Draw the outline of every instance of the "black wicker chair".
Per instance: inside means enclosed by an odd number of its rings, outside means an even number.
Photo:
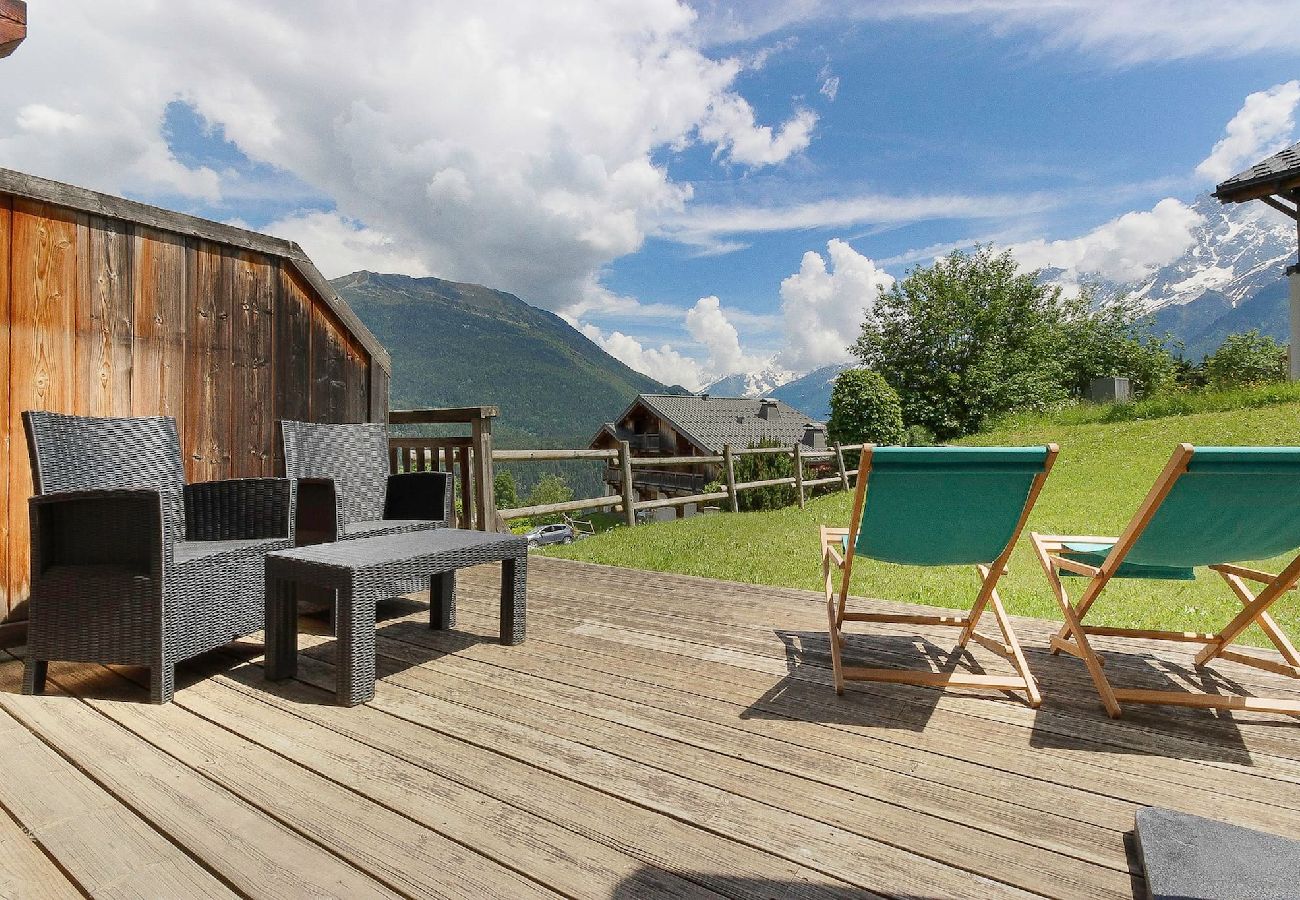
[[[164,704],[172,698],[176,663],[263,628],[264,619],[264,553],[290,546],[290,485],[286,479],[252,478],[185,484],[181,450],[173,418],[92,418],[42,412],[23,412],[36,496],[31,499],[31,584],[24,694],[43,692],[48,660],[148,666],[151,671],[151,701]]]
[[[281,421],[285,469],[294,489],[293,515],[295,543],[301,545],[447,527],[452,517],[453,475],[435,471],[390,473],[388,433],[384,424],[327,424]]]

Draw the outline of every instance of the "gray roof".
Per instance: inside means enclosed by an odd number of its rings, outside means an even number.
[[[1237,193],[1269,182],[1285,180],[1295,176],[1300,176],[1300,142],[1273,155],[1217,185],[1214,195],[1224,202],[1230,202]]]
[[[740,449],[768,441],[791,445],[803,440],[807,425],[823,426],[806,415],[783,401],[687,395],[641,394],[637,400],[671,424],[680,433],[710,453],[720,453],[726,443]],[[763,403],[772,404],[768,419],[760,417],[759,412]]]

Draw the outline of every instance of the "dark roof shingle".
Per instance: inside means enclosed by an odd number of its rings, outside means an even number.
[[[787,445],[802,441],[808,425],[823,426],[804,413],[779,400],[709,397],[686,395],[642,394],[638,399],[685,436],[711,453],[720,453],[726,443],[740,449],[767,441]],[[760,416],[763,403],[771,404],[767,419]]]
[[[1213,195],[1226,202],[1231,199],[1233,194],[1247,188],[1274,180],[1286,179],[1292,176],[1300,175],[1300,142],[1271,156],[1218,184]]]

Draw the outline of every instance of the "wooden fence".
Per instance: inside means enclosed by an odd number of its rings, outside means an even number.
[[[499,411],[495,406],[389,411],[390,433],[393,426],[435,425],[440,426],[468,426],[468,434],[428,436],[392,434],[389,440],[390,463],[393,471],[443,470],[454,473],[458,494],[452,527],[490,531],[502,530],[503,526],[495,510],[492,434],[492,424]]]
[[[623,441],[617,450],[499,450],[492,453],[493,461],[512,461],[600,460],[617,467],[620,473],[620,494],[502,510],[498,514],[503,521],[536,516],[596,509],[617,509],[622,511],[627,525],[635,526],[638,511],[726,500],[732,512],[739,512],[739,495],[742,491],[781,485],[793,485],[799,507],[804,507],[809,489],[834,484],[847,491],[858,470],[845,468],[844,453],[862,450],[862,444],[835,445],[829,450],[815,451],[798,444],[788,447],[737,449],[725,445],[722,454],[713,456],[633,457],[628,442]],[[717,465],[721,467],[723,490],[650,500],[635,501],[633,470],[638,468],[651,469],[695,465]],[[793,474],[787,477],[737,483],[735,473],[735,459],[742,456],[782,454],[793,458]],[[805,478],[804,463],[833,460],[835,474],[827,477]]]

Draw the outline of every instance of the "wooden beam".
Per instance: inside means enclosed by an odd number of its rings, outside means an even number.
[[[24,0],[0,0],[0,59],[9,56],[27,36],[27,6]]]
[[[1300,223],[1300,210],[1283,202],[1278,196],[1266,196],[1257,198],[1264,203],[1296,221]]]
[[[444,424],[469,423],[478,418],[499,416],[499,409],[494,406],[479,406],[474,407],[410,410],[390,410],[388,420],[390,424]]]

